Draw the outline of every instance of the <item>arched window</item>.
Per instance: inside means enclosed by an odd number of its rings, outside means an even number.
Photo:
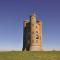
[[[38,28],[37,25],[36,28]]]
[[[38,40],[36,40],[36,43],[38,43]]]
[[[38,33],[38,31],[35,32]]]
[[[36,33],[36,39],[39,39],[39,37]]]
[[[34,34],[34,32],[31,33]]]

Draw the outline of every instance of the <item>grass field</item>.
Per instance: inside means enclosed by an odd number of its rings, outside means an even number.
[[[0,60],[60,60],[60,52],[58,51],[54,51],[48,52],[50,51],[42,52],[17,52],[11,51],[13,52],[0,52]]]

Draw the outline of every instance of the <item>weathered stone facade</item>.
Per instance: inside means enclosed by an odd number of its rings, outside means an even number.
[[[30,16],[30,21],[29,22],[26,20],[24,20],[23,30],[24,28],[23,33],[23,49],[21,50],[26,51],[24,50],[29,51],[41,51],[42,49],[42,21],[41,20],[37,21],[36,20],[36,15],[34,14]]]

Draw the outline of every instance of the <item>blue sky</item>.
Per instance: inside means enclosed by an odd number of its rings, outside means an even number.
[[[42,41],[43,45],[43,48],[46,50],[53,49],[60,50],[60,0],[0,0],[0,50],[21,50],[23,43],[23,23],[24,19],[29,19],[29,17],[32,13],[32,12],[34,8],[37,14],[35,15],[37,16],[37,20],[40,19],[42,19],[43,25],[43,43]]]

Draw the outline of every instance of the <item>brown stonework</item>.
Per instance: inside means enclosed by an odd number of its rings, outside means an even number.
[[[29,22],[25,20],[24,19],[23,32],[23,49],[21,50],[26,51],[24,50],[29,51],[41,51],[42,49],[42,21],[38,20],[40,21],[36,21],[36,17],[37,16],[34,15],[30,16],[30,22]]]

